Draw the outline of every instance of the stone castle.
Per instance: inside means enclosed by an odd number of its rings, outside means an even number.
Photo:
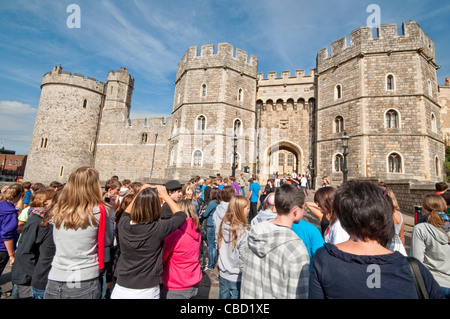
[[[202,46],[199,53],[197,47],[190,47],[178,65],[174,93],[173,111],[170,117],[130,119],[130,111],[134,80],[126,68],[109,72],[106,83],[84,76],[63,71],[59,65],[43,77],[40,99],[24,180],[48,183],[54,180],[65,182],[75,168],[85,165],[95,167],[104,181],[114,175],[132,180],[149,181],[176,179],[185,182],[193,176],[231,176],[234,163],[237,175],[243,172],[257,173],[263,181],[275,173],[310,172],[317,184],[324,175],[330,176],[333,184],[339,184],[343,177],[343,160],[347,162],[348,178],[363,178],[389,180],[410,180],[433,183],[444,180],[445,142],[450,131],[450,85],[437,86],[435,45],[415,21],[403,22],[401,35],[395,24],[380,25],[374,37],[371,27],[364,26],[352,31],[349,39],[343,37],[317,52],[316,67],[307,74],[302,70],[269,73],[267,77],[258,72],[258,58],[226,43]],[[343,150],[343,133],[348,136],[348,157]]]

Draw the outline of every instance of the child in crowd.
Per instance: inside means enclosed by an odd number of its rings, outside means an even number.
[[[199,260],[201,239],[200,228],[200,221],[194,206],[190,199],[183,199],[178,202],[180,209],[186,213],[187,218],[183,225],[164,239],[163,258],[163,263],[164,267],[162,277],[164,288],[162,292],[162,298],[169,299],[189,299],[197,295],[198,289],[198,284],[202,278],[201,266]]]
[[[168,194],[164,186],[156,186],[156,190],[149,185],[145,184],[122,215],[118,224],[118,239],[120,246],[120,254],[114,274],[117,279],[110,299],[160,299],[160,284],[163,268],[162,264],[163,244],[165,238],[170,234],[182,226],[186,219],[186,215]],[[164,220],[160,219],[162,200],[168,205],[173,213],[172,217]]]
[[[219,226],[217,242],[219,251],[218,265],[219,271],[219,299],[240,299],[240,292],[244,249],[247,243],[247,217],[249,210],[249,200],[242,196],[233,196],[230,201],[226,212]]]

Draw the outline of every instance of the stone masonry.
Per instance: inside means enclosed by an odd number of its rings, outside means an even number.
[[[348,160],[349,178],[364,178],[398,182],[404,180],[431,184],[443,180],[444,144],[450,132],[450,85],[437,86],[434,43],[413,20],[403,23],[400,35],[396,25],[381,25],[375,38],[370,27],[361,27],[351,32],[349,39],[343,37],[317,52],[316,67],[305,74],[304,70],[272,72],[265,76],[258,72],[258,58],[226,43],[190,47],[177,66],[172,113],[166,118],[130,119],[130,112],[134,80],[125,68],[109,72],[106,83],[84,76],[63,71],[59,65],[43,77],[41,95],[24,180],[48,183],[54,180],[65,182],[72,171],[79,166],[92,166],[99,170],[102,182],[114,175],[140,181],[163,181],[174,178],[184,182],[196,175],[204,177],[217,175],[227,176],[232,173],[234,149],[236,144],[236,174],[240,174],[246,166],[259,175],[263,183],[278,169],[278,151],[293,153],[296,167],[300,173],[311,172],[317,184],[324,175],[330,176],[335,186],[342,182],[342,137],[344,130],[350,138]]]

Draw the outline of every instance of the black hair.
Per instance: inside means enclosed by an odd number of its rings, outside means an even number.
[[[356,237],[362,240],[375,240],[385,247],[395,234],[393,216],[394,208],[392,200],[388,195],[385,189],[371,182],[351,180],[344,183],[336,192],[333,204],[333,212],[339,220],[342,226],[347,233]]]

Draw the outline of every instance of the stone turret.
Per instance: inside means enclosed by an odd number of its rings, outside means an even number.
[[[66,181],[71,172],[79,166],[94,166],[94,153],[105,84],[90,77],[86,78],[82,75],[62,71],[62,67],[59,65],[54,67],[52,71],[44,75],[41,87],[41,95],[32,138],[28,155],[28,159],[24,178],[29,181],[47,184],[54,180],[59,181]]]
[[[403,22],[403,34],[398,34],[396,25],[380,25],[377,31],[378,37],[373,37],[370,27],[361,27],[351,32],[349,46],[345,36],[332,43],[330,55],[327,46],[317,53],[317,92],[318,106],[317,115],[319,131],[318,136],[318,175],[329,175],[337,181],[343,179],[339,161],[343,156],[341,139],[344,129],[350,137],[348,163],[349,177],[380,178],[384,180],[401,179],[415,179],[423,181],[441,181],[443,173],[441,167],[444,160],[443,144],[440,140],[440,108],[437,102],[437,88],[435,54],[433,41],[427,36],[415,21]]]
[[[238,153],[239,171],[244,166],[254,161],[254,152],[253,148],[255,121],[255,100],[256,94],[257,58],[237,48],[235,54],[232,44],[222,43],[217,46],[217,53],[214,53],[214,45],[202,45],[199,55],[197,46],[190,47],[178,65],[175,86],[175,91],[172,118],[172,134],[169,146],[169,167],[168,172],[175,178],[185,178],[194,174],[204,176],[212,175],[220,171],[224,174],[231,174],[232,150],[233,131],[235,123],[240,123],[240,134],[238,142]],[[251,130],[251,136],[245,135],[245,130]],[[198,125],[202,120],[204,125]]]

